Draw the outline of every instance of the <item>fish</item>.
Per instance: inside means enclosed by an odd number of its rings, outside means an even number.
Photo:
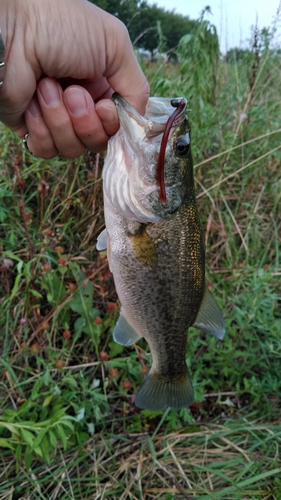
[[[152,366],[136,396],[135,406],[156,412],[170,407],[178,410],[190,406],[195,398],[190,374],[186,362],[186,354],[188,346],[188,328],[193,326],[222,340],[225,334],[225,327],[223,315],[207,287],[205,279],[205,254],[202,229],[196,203],[191,146],[191,132],[186,110],[188,102],[183,98],[171,98],[149,97],[145,115],[141,115],[120,95],[114,94],[112,98],[117,108],[120,124],[118,132],[110,138],[103,170],[103,188],[105,228],[97,238],[97,250],[107,250],[107,258],[121,306],[120,314],[113,332],[113,339],[121,345],[130,346],[143,337],[148,343],[152,357]]]

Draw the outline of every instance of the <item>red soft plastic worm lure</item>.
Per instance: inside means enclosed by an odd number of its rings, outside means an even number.
[[[171,99],[171,105],[176,108],[174,112],[170,115],[167,121],[161,142],[158,160],[157,169],[157,179],[160,190],[160,199],[162,203],[166,203],[165,175],[164,177],[165,172],[164,168],[166,148],[169,136],[170,131],[176,118],[181,114],[184,109],[186,105],[186,100],[182,98],[182,99]]]

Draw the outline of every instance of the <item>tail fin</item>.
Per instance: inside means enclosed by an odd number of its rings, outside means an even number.
[[[193,389],[189,373],[187,370],[186,375],[175,381],[166,380],[154,371],[150,370],[144,382],[136,396],[135,405],[140,408],[154,411],[163,410],[169,407],[176,409],[180,409],[191,405],[194,397]]]

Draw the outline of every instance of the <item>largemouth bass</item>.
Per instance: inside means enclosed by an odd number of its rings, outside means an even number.
[[[221,339],[225,332],[223,316],[205,284],[205,261],[203,237],[197,209],[195,196],[189,122],[186,113],[186,103],[185,99],[149,98],[146,113],[143,117],[122,98],[116,94],[112,97],[117,107],[120,121],[120,130],[109,141],[103,173],[104,207],[106,228],[98,238],[97,250],[107,249],[108,259],[121,305],[120,315],[113,333],[114,340],[123,345],[131,345],[142,337],[148,342],[152,356],[152,366],[136,397],[135,403],[138,407],[153,410],[160,410],[170,407],[178,409],[189,406],[193,401],[193,390],[190,375],[185,361],[187,346],[187,330],[192,325]]]

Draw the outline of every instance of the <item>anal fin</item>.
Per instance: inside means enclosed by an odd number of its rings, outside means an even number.
[[[122,345],[127,346],[131,345],[136,342],[140,339],[140,336],[130,323],[128,321],[125,317],[121,309],[119,317],[114,330],[113,333],[113,337],[116,342]]]
[[[207,287],[206,286],[203,299],[200,308],[193,326],[206,332],[216,337],[221,340],[224,338],[225,332],[225,324],[223,316],[219,308]]]

